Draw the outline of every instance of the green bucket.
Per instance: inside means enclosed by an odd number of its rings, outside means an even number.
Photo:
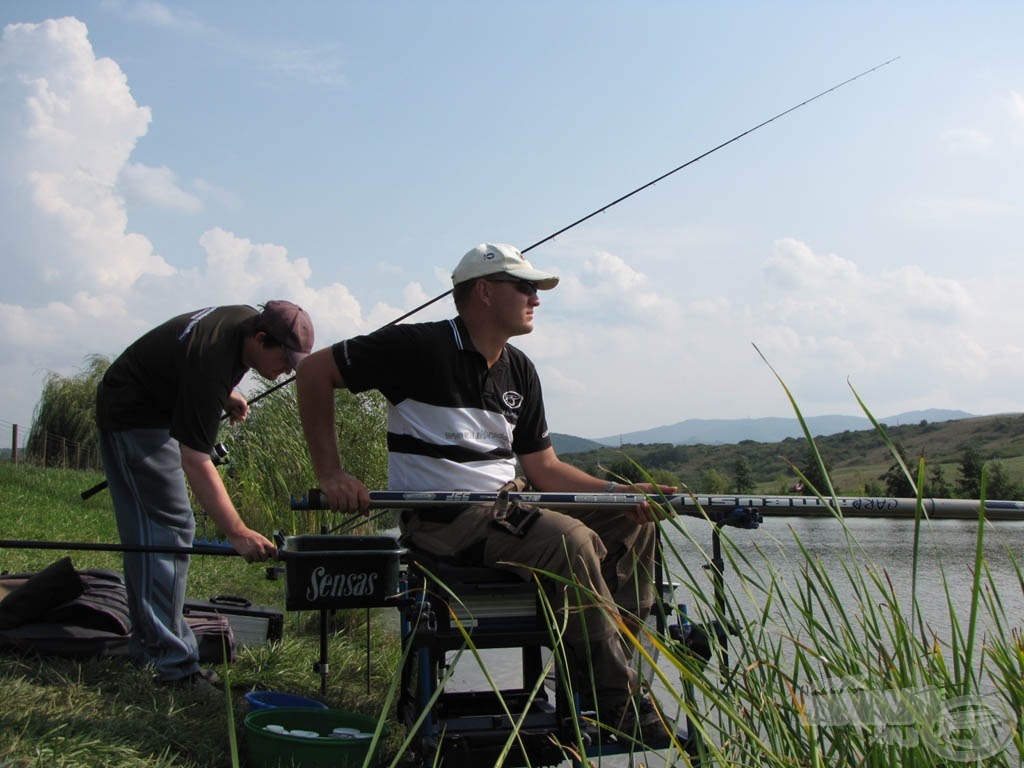
[[[244,722],[250,765],[254,768],[361,768],[366,760],[378,721],[372,717],[338,710],[294,707],[280,707],[253,711],[246,715]],[[384,729],[382,737],[388,732]]]

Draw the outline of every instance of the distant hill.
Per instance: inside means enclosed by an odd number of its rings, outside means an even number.
[[[589,439],[577,437],[572,435],[556,433],[551,433],[551,437],[554,449],[556,454],[560,455],[564,453],[581,453],[596,449],[603,447],[603,444]]]
[[[732,443],[673,444],[666,442],[606,446],[575,453],[556,451],[562,459],[594,474],[602,475],[604,468],[622,467],[624,462],[634,462],[648,470],[664,470],[693,490],[704,491],[705,473],[713,470],[731,477],[740,460],[748,466],[751,478],[761,493],[784,493],[795,476],[788,468],[787,460],[802,466],[807,454],[806,440],[801,435],[772,442],[745,439]],[[1015,413],[935,421],[926,418],[926,414],[949,413],[924,411],[881,420],[889,437],[903,448],[910,465],[923,455],[931,472],[941,467],[947,481],[955,483],[964,451],[970,446],[984,462],[998,461],[1013,482],[1024,482],[1024,414]],[[888,449],[873,427],[859,430],[846,430],[826,436],[815,436],[815,443],[830,468],[839,493],[859,495],[871,484],[879,487],[881,476],[895,463]]]
[[[642,444],[665,443],[676,445],[709,445],[737,443],[747,440],[762,442],[778,442],[790,437],[803,437],[803,432],[796,418],[769,418],[751,419],[689,419],[669,425],[595,439],[591,442],[606,446],[616,446],[624,444]],[[868,430],[873,428],[871,422],[865,417],[838,415],[804,417],[813,436],[826,436],[848,431]],[[889,427],[927,422],[932,423],[971,418],[973,414],[954,410],[931,409],[906,412],[878,420]],[[577,452],[586,449],[565,449],[565,452]],[[563,453],[556,444],[556,453]]]

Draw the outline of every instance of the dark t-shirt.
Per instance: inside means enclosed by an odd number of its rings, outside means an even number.
[[[97,423],[101,429],[112,431],[139,428],[168,428],[171,435],[181,443],[200,452],[212,450],[229,394],[247,371],[241,360],[244,322],[258,313],[253,307],[238,305],[203,309],[176,317],[150,331],[131,344],[111,365],[101,381],[97,395]]]

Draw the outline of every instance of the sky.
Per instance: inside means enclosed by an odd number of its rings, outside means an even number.
[[[308,309],[316,325],[316,348],[378,328],[451,288],[450,272],[464,253],[480,242],[504,242],[524,249],[534,266],[561,275],[559,287],[542,295],[533,333],[512,340],[534,360],[543,384],[550,430],[594,439],[697,418],[752,418],[794,415],[780,377],[805,415],[862,414],[855,394],[879,417],[916,409],[947,408],[982,414],[1023,411],[1024,341],[1017,313],[1024,282],[1024,4],[1011,2],[460,2],[29,0],[2,0],[0,21],[0,445],[13,423],[27,430],[47,375],[75,376],[91,355],[117,356],[134,338],[171,316],[204,306],[289,299]],[[548,235],[792,107],[894,57],[891,62],[744,136],[549,241]],[[449,318],[455,310],[446,297],[405,322]]]

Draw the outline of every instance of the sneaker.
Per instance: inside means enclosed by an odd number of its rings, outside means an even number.
[[[672,745],[674,723],[663,718],[656,709],[648,696],[634,696],[618,707],[613,709],[611,720],[605,724],[614,728],[613,737],[618,741],[631,741],[649,749],[663,749]]]

